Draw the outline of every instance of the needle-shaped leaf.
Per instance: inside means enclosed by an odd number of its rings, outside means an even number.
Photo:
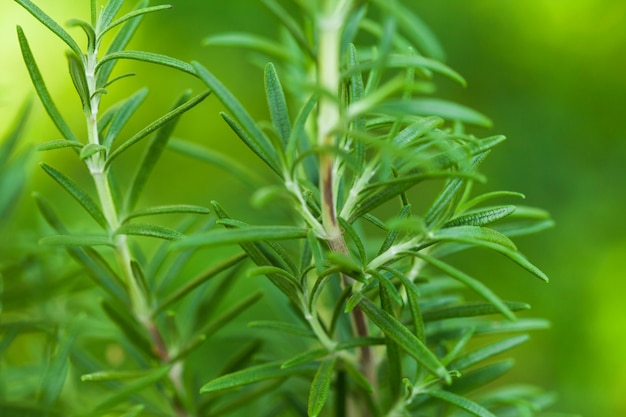
[[[78,19],[71,19],[67,22],[68,26],[80,27],[84,31],[87,36],[88,40],[88,52],[93,53],[96,47],[96,37],[95,30],[92,24],[88,22]]]
[[[473,290],[478,294],[491,303],[503,314],[509,319],[515,321],[515,316],[508,306],[493,292],[485,285],[464,272],[438,259],[418,252],[416,255],[417,256],[468,287]]]
[[[88,236],[58,235],[53,236],[48,236],[38,240],[41,245],[57,246],[78,247],[105,246],[115,247],[114,242],[107,236]]]
[[[174,6],[168,5],[162,5],[158,6],[140,8],[126,14],[107,25],[99,34],[101,38],[105,33],[119,25],[135,17],[167,9],[170,9]]]
[[[189,64],[183,61],[164,55],[150,52],[140,51],[119,51],[117,52],[107,53],[98,63],[96,66],[96,72],[98,72],[102,66],[111,61],[123,59],[134,60],[161,65],[164,66],[179,70],[192,75],[196,75],[194,68]]]
[[[53,405],[59,397],[64,386],[68,371],[71,352],[74,342],[79,332],[80,321],[71,324],[66,334],[62,335],[62,339],[56,347],[56,352],[49,360],[41,382],[41,400],[44,405],[49,406]]]
[[[303,228],[288,226],[252,226],[244,228],[236,229],[214,230],[190,236],[174,244],[174,248],[182,249],[191,247],[204,246],[218,246],[232,244],[237,244],[273,240],[296,239],[306,238],[308,230]]]
[[[184,238],[185,235],[175,230],[162,226],[150,224],[128,223],[120,226],[115,232],[116,235],[134,235],[139,236],[152,237],[167,240],[176,240]]]
[[[144,154],[143,159],[131,183],[126,199],[125,204],[126,210],[130,210],[134,208],[140,195],[144,188],[147,181],[162,153],[165,147],[169,141],[180,117],[179,115],[160,127],[154,137],[150,142]],[[171,110],[173,110],[184,104],[190,97],[192,91],[185,91],[177,100]]]
[[[227,122],[239,137],[273,169],[278,173],[280,173],[276,156],[270,141],[261,130],[258,125],[234,96],[215,76],[199,63],[193,62],[192,64],[198,76],[211,90],[234,117],[222,115]]]
[[[402,365],[400,347],[391,337],[385,337],[386,346],[387,366],[388,366],[387,377],[392,397],[395,399],[399,397],[401,388],[402,372]],[[379,280],[379,291],[382,309],[391,317],[395,318],[393,307],[393,300],[390,295],[391,291],[382,283],[386,281],[384,278]]]
[[[419,340],[425,342],[424,320],[419,301],[420,294],[414,282],[413,282],[404,274],[392,268],[386,268],[391,272],[399,279],[405,289],[407,297],[408,305],[411,316],[415,329],[415,334]]]
[[[58,140],[54,140],[45,142],[36,146],[37,151],[45,151],[59,149],[68,148],[81,149],[84,145],[78,142],[64,139],[60,139]]]
[[[282,86],[277,74],[276,69],[272,63],[268,63],[265,68],[264,74],[265,80],[265,89],[268,106],[271,118],[274,128],[282,141],[283,145],[287,145],[291,132],[291,124],[286,101]]]
[[[315,361],[328,355],[328,350],[324,348],[314,348],[316,349],[309,350],[299,354],[291,358],[284,362],[281,366],[282,369],[286,369],[291,367],[296,366]]]
[[[106,229],[108,225],[106,218],[100,209],[87,193],[83,190],[71,179],[52,167],[42,162],[41,166],[48,175],[49,175],[71,195],[90,215],[102,228]]]
[[[209,214],[210,212],[207,208],[199,206],[178,204],[179,205],[175,205],[157,206],[135,211],[125,217],[124,222],[126,222],[131,219],[138,217],[167,214]]]
[[[429,390],[425,393],[430,396],[451,404],[462,409],[475,416],[480,417],[496,417],[494,414],[480,405],[464,397],[442,390]]]
[[[437,241],[447,241],[460,242],[485,247],[493,250],[504,255],[537,277],[546,282],[550,281],[545,273],[538,268],[529,261],[517,250],[512,242],[504,235],[494,230],[475,226],[460,226],[455,228],[443,229],[432,232],[433,239]],[[456,229],[464,229],[462,230],[454,230]]]
[[[315,58],[315,52],[309,44],[306,37],[303,32],[300,25],[282,6],[274,0],[261,0],[262,4],[272,13],[289,32],[304,52],[306,52],[311,58]]]
[[[20,109],[16,118],[15,119],[8,132],[4,137],[0,138],[0,169],[5,166],[12,154],[19,140],[22,136],[26,125],[28,116],[30,113],[32,105],[32,100],[27,100]]]
[[[89,111],[91,106],[89,89],[86,78],[84,65],[81,59],[80,59],[73,53],[68,51],[66,55],[68,60],[69,70],[72,81],[81,101],[82,107],[85,112]]]
[[[412,100],[392,101],[388,101],[377,106],[373,110],[377,112],[383,112],[388,114],[399,115],[413,114],[423,116],[439,116],[447,120],[458,121],[484,127],[492,127],[492,121],[484,115],[474,110],[462,105],[441,99],[429,98],[417,98]]]
[[[496,314],[500,312],[497,307],[490,303],[476,302],[466,302],[461,304],[425,310],[423,313],[423,321],[430,321],[443,320],[451,318],[468,317]],[[517,302],[504,301],[504,304],[513,312],[526,310],[530,309],[530,305],[525,303]]]
[[[218,275],[222,272],[236,265],[247,257],[243,254],[238,254],[210,267],[193,278],[168,297],[155,309],[155,313],[162,311],[175,302],[181,299],[188,294],[201,285],[207,282]]]
[[[331,384],[337,358],[333,355],[322,362],[317,371],[311,385],[309,395],[307,411],[309,417],[318,417],[329,396]]]
[[[173,138],[168,143],[169,148],[177,152],[197,159],[210,164],[221,168],[240,179],[244,183],[254,188],[258,188],[262,184],[257,173],[254,172],[247,167],[233,159],[227,156],[202,146],[189,142]]]
[[[54,103],[37,65],[22,28],[18,25],[17,30],[18,38],[23,58],[27,68],[34,87],[46,111],[57,128],[67,140],[78,142],[77,138],[71,130]],[[28,1],[27,3],[32,4]]]
[[[203,40],[203,44],[207,46],[217,46],[238,47],[247,48],[257,52],[261,52],[269,56],[285,60],[292,58],[292,57],[281,44],[275,42],[257,35],[239,32],[227,32],[209,36]]]
[[[309,329],[295,324],[285,322],[271,321],[253,321],[248,324],[248,327],[281,332],[303,337],[316,338],[315,334]]]
[[[446,369],[435,355],[428,348],[428,347],[413,334],[401,323],[379,307],[367,298],[362,298],[359,304],[361,308],[371,321],[379,327],[387,337],[391,338],[394,342],[433,374],[449,383],[451,378]]]
[[[211,92],[204,92],[182,104],[150,124],[134,135],[113,151],[109,156],[106,162],[105,167],[109,166],[113,160],[126,150],[137,143],[156,130],[178,116],[194,107],[205,99]]]
[[[145,376],[153,371],[152,369],[140,369],[136,370],[107,370],[99,371],[81,375],[81,381],[86,382],[97,382],[114,381],[136,379]]]
[[[460,226],[483,226],[495,222],[508,216],[516,210],[516,206],[500,206],[498,207],[490,207],[470,212],[454,218],[445,223],[442,227],[445,228]]]
[[[461,371],[486,360],[496,355],[511,349],[529,340],[529,336],[524,334],[508,338],[488,345],[475,350],[462,357],[455,360],[448,365],[450,369],[455,369]]]
[[[113,323],[117,325],[120,330],[132,344],[136,347],[148,358],[156,358],[155,353],[153,350],[151,342],[144,330],[128,310],[127,308],[114,304],[106,300],[102,300],[101,305],[103,310]]]
[[[109,0],[106,5],[102,10],[98,18],[97,25],[98,33],[100,33],[108,27],[118,13],[124,2],[124,0]],[[144,3],[148,3],[145,0]]]
[[[139,15],[129,20],[123,25],[107,50],[106,55],[111,54],[123,50],[129,42],[134,34],[144,15]],[[97,24],[97,32],[106,28],[114,17],[124,0],[111,0],[107,5],[105,10],[100,16],[102,17]],[[110,83],[109,77],[117,60],[112,60],[100,66],[98,73],[96,75],[96,84],[97,88],[103,88]],[[144,0],[139,3],[138,8],[142,8],[148,5],[149,0]],[[111,7],[111,13],[107,12]]]
[[[201,393],[206,393],[225,390],[239,387],[262,381],[274,379],[283,379],[295,375],[306,375],[315,372],[318,368],[316,364],[312,363],[302,365],[285,369],[281,369],[281,361],[274,362],[258,365],[239,371],[219,377],[203,385],[200,390]]]
[[[114,115],[102,143],[107,149],[110,149],[114,141],[119,135],[119,134],[130,118],[145,99],[148,93],[148,88],[142,88],[123,102]]]
[[[454,380],[452,385],[447,390],[456,394],[461,394],[472,391],[484,386],[489,383],[505,374],[514,366],[515,362],[514,360],[507,360],[488,364],[477,369],[473,369],[467,372],[463,372],[461,377]]]
[[[55,21],[39,8],[39,7],[29,0],[14,0],[23,7],[38,20],[68,45],[73,52],[79,57],[83,55],[83,53],[78,45],[70,35]]]
[[[125,401],[132,395],[143,390],[148,387],[155,385],[159,381],[166,377],[170,369],[169,365],[164,367],[157,368],[147,375],[121,387],[115,391],[115,393],[111,395],[97,406],[96,410],[101,412],[108,410]]]

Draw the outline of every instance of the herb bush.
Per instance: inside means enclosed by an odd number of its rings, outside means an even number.
[[[206,38],[206,45],[251,48],[265,63],[263,80],[270,121],[256,121],[244,107],[248,97],[236,97],[205,65],[145,51],[125,49],[145,15],[170,8],[141,1],[133,11],[122,14],[123,0],[110,0],[101,8],[92,0],[90,20],[73,19],[67,24],[84,32],[75,38],[30,0],[15,0],[66,44],[70,76],[81,103],[86,127],[84,136],[61,115],[60,104],[49,93],[24,31],[18,25],[17,36],[26,66],[40,101],[58,130],[37,146],[40,151],[73,152],[91,183],[89,187],[43,161],[40,168],[94,221],[88,231],[63,221],[44,193],[35,193],[33,199],[46,225],[38,244],[16,255],[8,244],[2,245],[2,289],[0,407],[3,416],[272,416],[545,416],[555,396],[529,385],[486,385],[508,372],[514,362],[499,355],[528,340],[527,331],[547,327],[545,320],[515,316],[530,307],[523,302],[503,300],[477,278],[455,266],[454,254],[483,248],[499,253],[544,282],[548,277],[519,252],[510,238],[540,231],[553,223],[543,210],[507,202],[524,196],[516,192],[495,191],[474,195],[473,184],[485,181],[479,166],[504,137],[476,135],[492,125],[487,117],[467,107],[433,97],[434,81],[443,76],[464,86],[464,78],[441,62],[442,50],[423,22],[398,0],[327,0],[318,2],[261,0],[282,27],[280,41],[247,33],[224,33]],[[251,218],[232,218],[227,207],[205,195],[207,207],[182,204],[141,207],[141,194],[166,148],[220,166],[250,187],[237,204],[258,208]],[[185,91],[163,115],[128,137],[123,129],[147,97],[145,88],[116,103],[107,103],[107,91],[117,88],[129,74],[114,72],[118,60],[142,61],[179,70],[207,88],[195,95]],[[269,185],[231,156],[173,137],[177,122],[210,95],[224,106],[223,119],[242,142],[262,161],[271,177]],[[23,183],[24,155],[12,156],[28,114],[27,105],[0,147],[0,214],[5,220]],[[132,165],[117,165],[131,147],[143,147],[142,156]],[[157,220],[173,213],[181,219],[175,227],[163,226]],[[263,295],[269,291],[279,303],[271,314]],[[271,224],[265,211],[285,213],[280,224]],[[246,324],[236,318],[253,308],[255,320]]]

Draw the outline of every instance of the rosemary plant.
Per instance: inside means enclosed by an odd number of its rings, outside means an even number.
[[[522,302],[507,301],[455,264],[453,254],[483,248],[499,253],[545,282],[548,277],[520,253],[510,237],[537,232],[553,224],[547,213],[537,208],[501,203],[502,199],[523,198],[518,192],[496,191],[475,195],[473,184],[486,181],[478,167],[504,137],[477,135],[492,126],[489,118],[467,107],[432,97],[437,77],[446,77],[464,86],[464,78],[441,62],[441,47],[421,20],[398,0],[261,1],[282,26],[280,42],[248,33],[223,33],[206,38],[206,45],[250,48],[265,58],[264,83],[270,121],[256,122],[237,97],[204,66],[150,52],[125,50],[144,15],[170,8],[141,1],[136,8],[122,15],[123,0],[109,0],[101,9],[91,0],[91,19],[68,22],[86,34],[86,48],[30,0],[15,0],[65,44],[71,78],[81,103],[86,128],[81,135],[63,117],[45,83],[23,29],[17,28],[21,51],[37,95],[62,137],[42,143],[38,149],[73,151],[93,186],[86,190],[61,170],[42,162],[41,167],[94,221],[87,233],[63,222],[45,196],[36,193],[34,199],[52,233],[39,241],[49,256],[60,256],[59,247],[73,259],[72,266],[49,283],[48,303],[58,294],[74,297],[55,315],[33,305],[15,306],[0,321],[4,334],[0,354],[21,347],[25,333],[43,334],[44,342],[36,378],[25,379],[21,389],[0,393],[1,415],[38,416],[220,416],[224,415],[374,417],[415,416],[540,416],[554,396],[527,385],[500,386],[490,390],[475,391],[506,373],[514,362],[495,358],[529,339],[524,332],[547,327],[545,320],[515,317],[530,306]],[[280,224],[269,224],[263,213],[252,219],[235,219],[215,200],[210,209],[186,204],[140,208],[141,194],[165,148],[224,165],[241,178],[253,178],[236,160],[180,139],[170,139],[181,116],[204,100],[210,91],[224,106],[223,120],[273,174],[273,182],[241,199],[290,213]],[[127,138],[124,127],[148,95],[145,88],[110,106],[105,95],[131,74],[114,75],[114,66],[121,58],[171,67],[200,80],[209,90],[194,97],[186,91],[167,113]],[[215,363],[205,341],[260,299],[253,276],[266,276],[285,302],[282,317],[263,316],[236,331],[238,347],[223,363]],[[192,254],[209,247],[215,254],[194,277],[187,275]],[[224,312],[216,307],[237,279],[246,281],[246,288]],[[116,162],[141,141],[145,153],[131,171]],[[146,217],[168,214],[185,216],[176,229],[141,221]],[[156,250],[142,241],[144,237],[162,240]],[[0,370],[0,387],[6,386],[9,376]],[[103,340],[118,348],[102,353]],[[3,267],[0,274],[18,274],[17,269]],[[1,169],[9,151],[0,148]],[[261,330],[264,341],[250,335]],[[33,322],[22,318],[35,313]],[[44,275],[56,274],[49,266]]]

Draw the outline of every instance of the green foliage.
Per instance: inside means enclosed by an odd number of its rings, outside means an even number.
[[[24,31],[18,26],[18,38],[24,62],[40,101],[63,138],[38,145],[40,151],[72,149],[92,186],[42,162],[41,167],[91,220],[94,229],[65,224],[52,204],[37,192],[33,197],[48,228],[33,259],[40,277],[51,277],[41,303],[34,297],[2,316],[0,351],[18,350],[34,331],[42,340],[38,381],[26,381],[20,390],[0,395],[0,411],[50,415],[191,416],[236,415],[248,403],[265,405],[284,399],[286,415],[332,416],[534,416],[553,402],[553,397],[535,388],[474,391],[505,374],[514,363],[498,356],[529,339],[524,332],[549,326],[543,319],[518,319],[515,313],[529,309],[526,303],[505,301],[478,278],[456,267],[453,254],[481,248],[501,254],[544,282],[549,278],[522,254],[510,238],[539,231],[551,225],[550,217],[541,209],[512,205],[487,205],[495,198],[524,196],[507,190],[473,196],[473,184],[485,181],[479,166],[504,136],[479,137],[469,132],[492,126],[490,119],[473,109],[431,96],[440,75],[465,86],[464,78],[441,62],[443,50],[425,24],[399,1],[296,1],[288,6],[274,0],[261,2],[283,28],[282,43],[243,32],[208,37],[205,44],[250,48],[267,59],[262,80],[270,121],[258,122],[240,99],[203,64],[125,48],[145,15],[171,8],[140,2],[134,10],[121,14],[123,0],[110,0],[100,10],[92,0],[90,22],[71,20],[87,37],[86,49],[42,10],[28,0],[15,0],[68,46],[69,75],[79,97],[87,127],[86,137],[75,134],[48,90]],[[142,208],[142,192],[167,147],[230,171],[231,176],[256,189],[255,200],[284,215],[281,224],[270,224],[263,212],[246,221],[234,218],[219,203],[201,195],[212,207],[166,203]],[[196,95],[184,91],[168,112],[127,137],[125,128],[149,95],[143,88],[103,112],[105,93],[128,74],[114,75],[115,64],[122,59],[166,66],[198,80],[209,89]],[[234,134],[274,175],[272,184],[263,188],[258,175],[236,159],[171,136],[182,116],[212,94],[226,109],[221,115]],[[24,185],[9,159],[26,118],[25,109],[0,149],[0,177],[12,196]],[[266,297],[258,277],[266,276],[280,305],[278,317],[258,317],[246,327],[236,320]],[[237,346],[228,358],[211,359],[215,346],[234,342],[215,333],[230,328]],[[144,146],[143,156],[129,166],[114,162],[130,148]],[[0,389],[21,369],[8,358],[0,373]],[[146,217],[160,219],[166,214],[185,218],[176,226],[139,222]],[[118,362],[96,347],[104,341],[123,351]],[[0,288],[2,296],[34,288],[13,288],[20,279]],[[0,277],[21,273],[17,267],[3,262]],[[0,200],[2,219],[8,214],[10,200],[4,194]],[[61,302],[62,313],[47,315],[46,305]],[[245,207],[252,196],[244,195],[236,203]],[[73,261],[68,268],[53,268],[57,264]],[[250,336],[262,329],[262,341]],[[483,300],[465,299],[469,292]],[[262,351],[263,344],[281,346]],[[23,404],[36,397],[36,406]]]

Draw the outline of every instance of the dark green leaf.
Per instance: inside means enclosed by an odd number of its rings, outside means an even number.
[[[208,337],[222,328],[261,299],[263,294],[259,291],[251,294],[234,305],[230,307],[227,311],[223,313],[217,318],[209,323],[200,330],[200,333]]]
[[[366,298],[362,298],[359,304],[361,308],[371,321],[382,330],[385,335],[390,338],[411,356],[432,373],[449,383],[451,378],[446,369],[432,352],[414,335],[403,325],[398,321]]]
[[[77,138],[71,130],[54,103],[50,95],[36,63],[26,38],[21,27],[18,25],[17,30],[19,42],[23,58],[36,91],[46,111],[55,125],[67,140],[78,142]],[[20,1],[32,4],[30,1],[22,0],[18,0]]]
[[[281,366],[282,369],[286,369],[291,367],[300,365],[308,363],[319,359],[328,355],[328,350],[324,348],[316,348],[299,354],[292,358],[284,362]]]
[[[464,397],[459,396],[450,392],[441,390],[429,390],[425,393],[430,396],[441,400],[456,406],[466,411],[475,416],[480,417],[497,417],[486,409],[478,404]]]
[[[149,358],[155,358],[156,356],[149,338],[145,331],[132,315],[133,314],[124,307],[116,305],[105,300],[101,300],[101,306],[106,314],[118,327],[130,342]]]
[[[484,361],[496,355],[511,349],[529,340],[529,335],[523,334],[502,340],[477,349],[462,357],[455,360],[448,365],[450,369],[454,369],[462,371],[474,365]]]
[[[386,351],[388,371],[387,372],[388,382],[390,389],[392,398],[397,399],[400,395],[402,375],[402,365],[399,345],[390,337],[385,338],[386,344]],[[383,283],[387,280],[383,278],[379,280],[379,292],[382,309],[391,317],[395,319],[395,315],[393,310],[392,297],[389,297],[391,293]]]
[[[334,355],[323,361],[318,369],[312,382],[310,390],[307,410],[310,417],[318,417],[327,400],[330,391],[330,387],[332,380],[336,361],[336,357]]]
[[[248,327],[253,328],[258,328],[260,329],[277,331],[303,337],[316,338],[315,334],[309,329],[301,326],[285,322],[271,321],[253,321],[248,324]]]
[[[113,160],[126,150],[153,132],[180,115],[194,107],[206,98],[211,92],[204,92],[189,100],[153,122],[134,135],[113,151],[109,156],[106,162],[105,167],[109,166]]]
[[[262,37],[252,34],[236,32],[227,32],[213,35],[208,37],[203,40],[203,44],[209,46],[216,45],[220,46],[248,48],[256,52],[261,52],[269,56],[273,56],[282,60],[287,60],[293,58],[284,47],[283,45]]]
[[[306,238],[308,230],[303,228],[287,226],[251,226],[245,228],[237,229],[215,230],[190,236],[174,244],[173,247],[180,249],[199,246],[216,246],[254,242],[269,240],[298,239]]]
[[[291,34],[302,50],[306,52],[311,58],[315,59],[315,52],[309,44],[306,37],[301,29],[302,26],[283,8],[274,0],[261,0],[262,4],[272,13],[289,32]]]
[[[464,372],[460,378],[454,380],[453,384],[447,388],[449,391],[460,394],[476,389],[480,388],[508,372],[514,365],[513,359],[494,363],[467,372]]]
[[[262,381],[281,378],[282,379],[294,375],[311,374],[317,370],[317,365],[313,363],[298,366],[285,369],[281,369],[281,361],[278,361],[255,366],[239,371],[219,377],[203,385],[200,390],[201,393],[206,393],[225,390],[239,387]]]
[[[74,342],[79,332],[79,322],[73,322],[67,333],[58,345],[54,356],[49,361],[41,382],[41,400],[44,405],[49,406],[53,405],[59,397],[65,383],[69,367],[69,360]]]
[[[500,206],[498,207],[490,207],[470,212],[452,219],[445,223],[442,227],[445,228],[460,226],[483,226],[494,222],[508,216],[516,210],[516,206]]]
[[[424,321],[431,321],[442,320],[450,318],[469,317],[493,314],[501,312],[497,307],[492,304],[479,302],[467,302],[462,304],[445,307],[441,307],[424,311],[423,316]],[[509,302],[505,301],[504,303],[512,312],[526,310],[531,306],[525,303],[513,302]]]
[[[37,19],[68,45],[73,52],[79,57],[83,55],[82,51],[78,45],[70,35],[57,23],[37,6],[29,0],[14,0],[23,7]],[[18,26],[18,31],[22,31],[21,30]]]
[[[133,382],[125,385],[120,388],[112,395],[97,406],[95,410],[102,411],[106,411],[127,400],[127,398],[134,394],[154,385],[159,381],[167,377],[171,367],[163,367],[154,369],[151,373],[144,377],[140,378]]]
[[[166,214],[175,214],[173,213],[182,214],[182,213],[189,214],[209,214],[210,212],[207,208],[199,206],[191,205],[185,205],[179,204],[177,205],[171,205],[151,207],[146,209],[140,210],[133,212],[125,217],[124,222],[125,222],[133,218],[147,216]]]

